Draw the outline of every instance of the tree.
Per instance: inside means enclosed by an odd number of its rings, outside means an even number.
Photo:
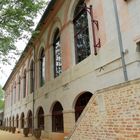
[[[3,109],[4,105],[4,90],[3,92],[2,88],[0,84],[0,110]]]
[[[0,0],[0,10],[1,8],[0,15],[0,56],[0,61],[5,62],[7,62],[8,57],[11,57],[7,55],[12,52],[13,53],[18,54],[17,49],[15,45],[15,41],[16,43],[18,39],[25,38],[28,36],[25,34],[28,34],[33,31],[34,22],[33,20],[37,15],[38,13],[42,11],[47,3],[46,0]]]

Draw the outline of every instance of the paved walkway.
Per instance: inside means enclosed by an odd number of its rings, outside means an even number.
[[[0,130],[0,140],[36,140],[33,136],[29,135],[29,137],[24,137],[24,135],[19,133],[12,134],[11,132],[4,131]],[[48,140],[46,139],[40,139],[43,140]]]

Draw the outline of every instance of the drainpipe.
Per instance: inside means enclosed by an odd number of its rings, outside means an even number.
[[[124,77],[125,82],[126,81],[128,81],[128,76],[126,66],[124,55],[124,51],[123,47],[122,36],[120,28],[120,24],[119,19],[117,7],[116,0],[113,0],[113,4],[115,16],[116,23],[117,29],[117,33],[119,44],[121,59],[123,71]]]
[[[33,46],[33,56],[34,60],[32,61],[34,61],[33,70],[34,84],[33,91],[33,110],[32,123],[32,134],[33,136],[34,126],[34,110],[35,98],[34,100],[35,96],[35,46]]]
[[[13,102],[13,92],[11,90],[11,111],[10,115],[11,113],[10,118],[11,118],[10,121],[10,128],[12,125],[12,114]],[[13,89],[13,88],[12,87],[12,89]]]

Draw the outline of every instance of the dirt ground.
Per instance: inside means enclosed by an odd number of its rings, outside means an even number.
[[[31,135],[27,136],[29,137],[24,137],[24,135],[19,133],[12,134],[11,132],[4,131],[0,130],[0,140],[37,140]],[[48,140],[46,139],[40,139],[43,140]]]

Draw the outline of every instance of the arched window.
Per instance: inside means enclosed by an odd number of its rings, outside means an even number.
[[[26,96],[26,69],[24,70],[23,81],[23,98],[27,97]]]
[[[18,83],[18,102],[20,99],[20,95],[21,83],[21,78],[19,76]]]
[[[22,113],[21,116],[21,128],[24,128],[24,113]]]
[[[38,121],[38,128],[43,129],[44,129],[44,112],[42,107],[40,107],[38,111],[37,117]]]
[[[19,125],[19,116],[17,114],[16,119],[16,126],[18,129]]]
[[[13,84],[11,87],[11,107],[13,104]]]
[[[79,0],[79,2],[76,7],[74,13],[74,20],[73,18],[74,30],[75,46],[75,53],[76,63],[79,63],[80,62],[89,56],[91,52],[90,47],[89,35],[88,22],[87,11],[82,9],[86,6],[85,5],[84,0]]]
[[[40,86],[43,86],[45,82],[45,53],[43,48],[40,53]]]
[[[13,90],[12,88],[13,96],[13,101],[12,101],[14,105],[15,101],[15,85],[13,83]]]
[[[52,113],[52,131],[55,132],[63,132],[64,131],[63,120],[63,109],[60,103],[58,102],[56,102],[53,108]]]
[[[92,93],[88,92],[83,93],[79,98],[78,98],[76,103],[75,106],[75,120],[77,121],[82,112],[90,99],[92,95]]]
[[[34,92],[34,84],[35,80],[34,75],[34,63],[32,59],[30,67],[30,93]]]
[[[54,77],[55,77],[59,76],[62,72],[62,61],[61,54],[60,39],[60,33],[58,27],[57,29],[54,36],[53,45],[54,60]]]
[[[32,128],[32,112],[33,111],[29,110],[27,118],[27,124],[29,128]]]
[[[16,103],[16,81],[14,84],[14,103]]]

